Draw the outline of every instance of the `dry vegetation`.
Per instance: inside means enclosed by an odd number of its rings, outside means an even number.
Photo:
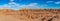
[[[8,16],[7,18],[9,18],[10,17],[12,19],[12,16],[14,18],[19,19],[14,21],[22,20],[22,21],[24,20],[24,21],[60,21],[60,16],[59,16],[60,15],[60,9],[24,9],[24,10],[11,10],[11,9],[5,9],[5,10],[2,9],[2,10],[0,10],[0,15],[3,15],[3,16]],[[13,20],[8,20],[8,21],[13,21]],[[1,17],[1,16],[0,17]],[[11,17],[10,16],[11,16]]]

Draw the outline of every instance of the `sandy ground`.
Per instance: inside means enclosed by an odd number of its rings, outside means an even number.
[[[25,20],[20,20],[11,16],[0,15],[0,21],[23,21]]]
[[[0,21],[27,21],[25,20],[21,20],[14,17],[10,15],[0,15]],[[50,21],[60,21],[60,15],[59,13],[59,18],[58,19],[56,18],[52,18],[54,19]],[[42,18],[39,19],[31,19],[28,21],[42,21],[40,19]],[[24,18],[24,17],[23,16],[23,18]]]
[[[57,18],[59,19],[55,18],[51,21],[60,21],[60,14],[58,14],[59,18]]]

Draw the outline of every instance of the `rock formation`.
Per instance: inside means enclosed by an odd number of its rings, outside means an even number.
[[[11,16],[20,20],[31,21],[55,21],[53,20],[57,21],[60,21],[60,9],[28,9],[24,10],[26,9],[20,10],[16,10],[7,9],[3,10],[0,10],[0,15]],[[59,20],[56,20],[57,19]]]

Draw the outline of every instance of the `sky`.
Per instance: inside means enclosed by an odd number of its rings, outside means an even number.
[[[2,8],[9,9],[13,9],[17,10],[23,8],[29,8],[33,9],[37,8],[46,9],[60,9],[60,0],[0,0],[0,9],[4,9]]]

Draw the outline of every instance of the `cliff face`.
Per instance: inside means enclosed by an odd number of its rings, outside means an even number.
[[[57,21],[60,21],[60,15],[59,17],[60,13],[60,9],[54,10],[56,9],[33,9],[21,10],[11,10],[5,9],[7,10],[0,10],[0,15],[11,16],[20,20],[31,21],[55,21],[53,20]],[[57,20],[57,19],[58,19],[59,20]]]

